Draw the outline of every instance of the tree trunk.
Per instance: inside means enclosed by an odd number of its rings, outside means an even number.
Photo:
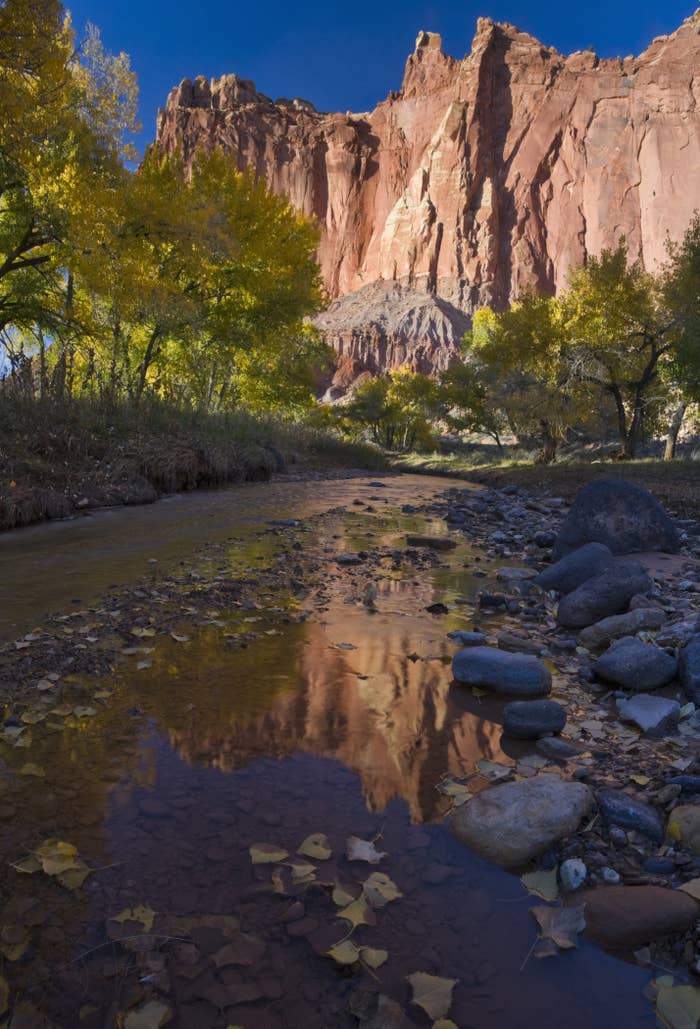
[[[618,425],[618,429],[621,445],[620,457],[626,459],[630,457],[630,437],[627,427],[627,419],[621,392],[617,386],[613,386],[610,391],[615,401]]]
[[[542,428],[542,448],[536,459],[536,464],[549,464],[553,462],[556,456],[557,442],[551,431],[550,423],[544,419],[539,422]]]
[[[134,400],[137,407],[140,402],[145,388],[148,372],[154,355],[156,344],[160,336],[160,329],[157,325],[153,330],[149,339],[139,371],[138,380]]]
[[[666,437],[664,460],[669,461],[674,459],[676,454],[677,441],[680,429],[688,406],[686,402],[682,402],[674,413],[670,421]]]

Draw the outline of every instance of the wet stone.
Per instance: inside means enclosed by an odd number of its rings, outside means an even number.
[[[688,643],[681,650],[679,656],[679,677],[688,699],[696,703],[700,703],[700,634],[692,637]]]
[[[554,737],[545,737],[538,739],[536,746],[537,751],[544,756],[559,761],[565,761],[575,757],[581,753],[581,748],[561,739]]]
[[[616,886],[606,886],[584,891],[580,896],[585,904],[586,935],[601,946],[611,949],[632,950],[673,933],[685,932],[700,914],[700,904],[684,892],[651,885],[632,886],[620,885]]]
[[[607,789],[599,792],[596,797],[601,816],[606,824],[621,827],[626,830],[635,830],[655,842],[660,843],[664,835],[664,829],[660,814],[657,809],[620,790]]]
[[[675,678],[677,670],[677,662],[675,658],[659,648],[632,637],[624,637],[616,642],[595,662],[594,669],[597,676],[606,681],[637,692],[656,689],[668,684]]]
[[[510,736],[521,739],[536,739],[543,736],[561,732],[566,723],[566,711],[558,702],[546,700],[512,702],[506,705],[503,710],[503,728],[505,733]]]
[[[452,669],[455,680],[462,684],[489,690],[495,693],[526,697],[540,697],[549,694],[551,687],[551,674],[545,664],[535,656],[515,654],[490,647],[476,647],[462,649],[453,658]]]
[[[570,593],[589,579],[611,567],[614,561],[613,554],[607,546],[594,542],[583,546],[566,555],[540,573],[534,583],[544,590],[554,590],[562,594]]]
[[[612,615],[620,614],[626,610],[630,600],[636,594],[649,592],[652,588],[652,581],[641,565],[636,562],[618,562],[612,567],[588,580],[572,592],[563,597],[559,604],[557,618],[559,625],[567,629],[582,629]]]

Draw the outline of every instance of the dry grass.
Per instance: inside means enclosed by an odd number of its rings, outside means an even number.
[[[0,394],[0,530],[21,526],[45,519],[65,517],[82,508],[153,502],[159,495],[252,480],[265,480],[288,463],[308,467],[382,467],[385,462],[378,449],[362,444],[346,444],[333,434],[301,425],[253,416],[245,412],[212,415],[150,403],[137,409],[84,402],[59,405]]]

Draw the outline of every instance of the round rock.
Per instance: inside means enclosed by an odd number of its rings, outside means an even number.
[[[631,950],[674,933],[685,932],[700,915],[700,904],[684,892],[651,885],[632,886],[614,885],[587,890],[578,896],[585,904],[586,935],[599,945],[609,949]]]
[[[531,701],[516,701],[506,704],[503,710],[503,730],[509,736],[521,739],[537,739],[544,736],[561,732],[566,723],[566,711],[559,703],[549,700],[535,700]]]
[[[678,552],[680,545],[679,536],[672,519],[654,496],[642,487],[621,479],[607,478],[589,483],[580,490],[561,526],[554,548],[554,557],[559,558],[586,543],[593,541],[605,544],[615,554],[651,551]]]
[[[493,787],[483,791],[456,809],[451,818],[451,828],[459,840],[481,856],[505,868],[520,868],[542,854],[558,841],[576,830],[581,820],[593,807],[593,793],[582,783],[562,781],[556,777],[542,774],[532,778]]]
[[[664,837],[664,827],[657,809],[643,802],[621,790],[605,789],[598,793],[596,799],[604,822],[609,826],[616,826],[628,830],[636,830],[659,844]]]
[[[564,556],[539,574],[534,583],[545,590],[554,590],[566,595],[576,589],[590,578],[601,573],[613,565],[614,559],[611,550],[603,544],[593,542],[585,545]]]
[[[559,605],[557,619],[560,625],[569,629],[583,629],[610,616],[625,612],[633,595],[650,592],[653,587],[652,581],[641,565],[636,562],[619,562],[600,574],[592,577],[572,592],[563,597]]]
[[[656,689],[668,684],[677,676],[677,660],[659,648],[641,641],[634,637],[624,637],[613,643],[610,647],[594,664],[594,670],[597,676],[606,681],[637,692]]]
[[[454,679],[461,684],[488,690],[496,693],[524,697],[539,697],[548,695],[551,690],[551,674],[544,663],[534,656],[513,653],[486,646],[463,648],[453,657],[452,668]]]

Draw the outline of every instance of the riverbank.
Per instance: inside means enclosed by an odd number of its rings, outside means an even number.
[[[451,455],[408,455],[391,460],[391,466],[399,471],[458,479],[498,489],[511,485],[520,486],[540,496],[557,495],[569,501],[573,499],[580,486],[600,478],[620,478],[640,485],[652,492],[671,512],[680,516],[700,518],[700,462],[689,459],[680,459],[669,462],[649,459],[633,461],[580,461],[542,465],[531,463],[475,464],[466,457]]]
[[[377,448],[364,444],[349,444],[333,433],[275,418],[258,417],[247,413],[209,414],[147,402],[137,409],[126,405],[103,405],[85,401],[60,404],[2,395],[0,399],[0,531],[48,520],[64,518],[97,508],[150,503],[167,494],[243,482],[267,480],[276,472],[357,467],[368,469],[385,467],[385,460]]]

